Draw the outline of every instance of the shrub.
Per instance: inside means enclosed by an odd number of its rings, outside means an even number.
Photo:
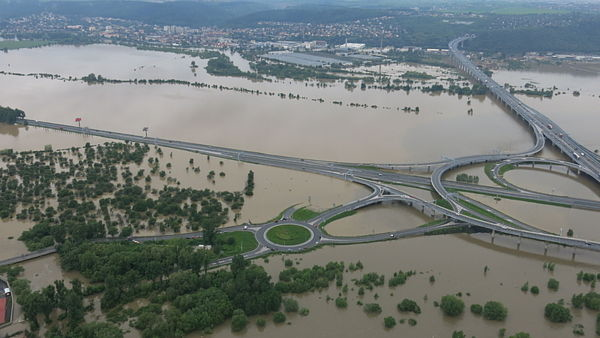
[[[411,326],[413,326],[417,325],[417,321],[415,319],[409,318],[408,320],[408,324]]]
[[[490,320],[502,321],[506,318],[507,314],[507,309],[502,303],[495,301],[488,301],[483,308],[483,318]]]
[[[363,306],[363,310],[367,313],[372,314],[380,314],[382,311],[382,309],[380,305],[376,303],[368,303]]]
[[[552,322],[557,323],[563,323],[571,321],[572,317],[570,310],[562,305],[555,303],[550,303],[545,306],[544,314],[546,318]]]
[[[347,306],[347,298],[343,297],[338,297],[337,299],[336,297],[335,303],[336,307],[341,308],[346,308]]]
[[[286,321],[286,317],[284,313],[280,312],[277,312],[273,314],[273,319],[274,323],[282,323]]]
[[[473,304],[470,306],[470,310],[473,314],[477,315],[481,315],[483,311],[483,307],[479,304]]]
[[[553,278],[550,278],[547,284],[547,286],[550,290],[557,291],[559,287],[559,281]]]
[[[384,318],[384,326],[389,329],[394,327],[396,325],[396,321],[393,317],[389,316]]]
[[[311,311],[307,308],[302,308],[299,310],[299,314],[302,316],[308,316],[308,315],[310,312]]]
[[[294,299],[290,298],[283,299],[284,312],[298,312],[299,308],[298,302]]]
[[[585,300],[585,296],[582,294],[574,294],[571,299],[572,306],[575,308],[579,309],[583,308],[583,307]]]
[[[238,309],[233,312],[233,314],[231,322],[231,328],[233,332],[237,332],[241,331],[245,328],[248,323],[248,319],[243,310],[239,309]]]
[[[584,328],[585,327],[581,324],[575,324],[573,328],[573,333],[574,335],[581,336],[585,335]]]
[[[586,308],[597,311],[600,310],[600,294],[599,294],[595,292],[588,292],[584,297],[584,301]]]
[[[529,338],[531,337],[529,333],[521,332],[517,333],[514,335],[512,335],[508,338]]]
[[[532,286],[530,290],[532,294],[536,295],[539,294],[539,288],[536,286]]]
[[[397,306],[398,311],[403,312],[413,312],[416,314],[420,314],[421,310],[417,303],[415,301],[408,299],[405,298]]]
[[[258,318],[256,321],[256,325],[260,328],[262,328],[266,326],[266,320],[263,318]]]
[[[464,306],[465,306],[463,301],[457,297],[452,295],[447,295],[442,297],[440,307],[446,316],[457,316],[461,314],[464,310]]]
[[[452,338],[466,338],[466,336],[463,331],[453,331],[452,336]]]

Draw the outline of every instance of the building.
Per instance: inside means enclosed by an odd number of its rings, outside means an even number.
[[[337,46],[337,49],[342,50],[351,50],[355,51],[360,50],[365,48],[365,44],[363,43],[346,43],[348,42],[345,43]]]

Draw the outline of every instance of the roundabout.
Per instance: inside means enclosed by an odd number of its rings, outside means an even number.
[[[273,227],[266,232],[266,237],[270,242],[281,245],[290,246],[298,245],[306,242],[310,240],[313,236],[312,232],[301,226],[289,224],[276,225],[278,226]]]
[[[255,234],[257,241],[272,250],[279,251],[298,251],[313,247],[318,244],[321,237],[319,231],[313,228],[309,224],[287,220],[265,224],[261,226]]]

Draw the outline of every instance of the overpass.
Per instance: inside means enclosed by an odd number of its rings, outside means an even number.
[[[600,182],[600,156],[580,144],[558,125],[550,119],[535,109],[525,104],[519,100],[503,87],[487,75],[478,67],[473,64],[458,48],[465,41],[475,37],[472,35],[466,35],[453,40],[449,44],[449,48],[458,68],[486,87],[491,94],[529,124],[531,128],[538,129],[543,136],[574,162],[581,166],[582,171],[598,182]]]
[[[370,195],[357,201],[346,209],[339,209],[339,213],[372,204],[371,199],[378,195],[386,193],[378,202],[389,201],[403,201],[411,206],[418,205],[424,210],[426,206],[431,213],[452,219],[461,223],[466,223],[496,232],[553,243],[600,251],[600,243],[574,238],[566,238],[536,231],[512,228],[493,220],[487,220],[471,217],[461,213],[465,208],[456,199],[456,194],[448,192],[442,183],[441,176],[445,171],[463,165],[510,158],[515,155],[484,155],[464,157],[449,162],[434,171],[431,179],[431,183],[435,190],[444,198],[452,201],[455,210],[449,210],[429,201],[425,201],[377,181],[381,181],[394,174],[381,173],[370,169],[344,166],[331,162],[290,157],[193,143],[189,142],[148,137],[109,131],[34,120],[21,120],[23,124],[125,141],[143,143],[195,152],[207,155],[270,166],[314,173],[338,178],[365,185],[374,191]],[[536,137],[537,143],[531,150],[524,152],[522,157],[539,151],[543,146],[544,137]],[[405,175],[414,179],[414,176]],[[410,197],[409,201],[406,196]]]

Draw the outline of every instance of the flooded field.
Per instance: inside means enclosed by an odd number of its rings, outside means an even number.
[[[297,297],[301,307],[309,307],[310,313],[306,318],[295,315],[288,316],[289,325],[275,325],[268,316],[265,330],[258,330],[252,317],[245,336],[285,337],[357,337],[361,336],[380,337],[402,336],[413,337],[449,337],[454,330],[463,330],[467,336],[496,337],[500,328],[506,328],[507,337],[520,331],[528,332],[534,337],[571,337],[572,324],[583,323],[587,337],[592,337],[595,326],[595,313],[584,310],[573,311],[573,323],[554,325],[544,319],[543,309],[546,304],[561,299],[569,300],[573,293],[588,292],[590,287],[577,283],[575,274],[581,270],[598,272],[599,267],[486,245],[480,246],[477,241],[465,240],[467,236],[436,236],[351,246],[328,247],[300,255],[285,256],[285,258],[299,259],[299,268],[310,267],[315,264],[325,264],[329,261],[355,262],[361,260],[365,270],[344,274],[344,282],[349,284],[348,308],[344,310],[337,309],[333,300],[327,301],[328,296],[335,299],[342,290],[333,285],[327,290]],[[386,275],[386,281],[395,271],[416,269],[417,275],[410,277],[405,285],[390,289],[387,285],[365,292],[364,296],[358,296],[351,279],[360,277],[366,272],[375,272]],[[469,313],[470,304],[483,304],[489,300],[498,300],[508,307],[508,316],[505,322],[492,322]],[[454,294],[462,292],[466,307],[464,315],[453,319],[445,317],[432,303],[447,294]],[[398,312],[395,306],[404,298],[415,300],[423,312],[419,315],[409,315]],[[405,323],[387,331],[383,326],[383,319],[387,316],[402,319],[415,318],[418,324],[412,327]],[[356,302],[360,300],[364,303],[379,303],[383,310],[379,316],[368,316]],[[283,267],[283,260],[274,255],[268,264],[259,260],[275,277]],[[231,337],[240,335],[231,333],[228,323],[215,331],[214,337]],[[525,282],[540,287],[540,294],[536,296],[519,290]],[[556,292],[549,292],[545,283],[552,277],[560,281],[560,289]],[[543,269],[543,264],[548,261],[556,262],[556,270],[552,273]],[[428,282],[431,275],[435,276],[435,283]],[[485,275],[484,266],[490,269]]]
[[[600,241],[600,232],[598,220],[600,219],[600,213],[596,211],[584,210],[533,203],[519,201],[507,199],[495,200],[490,196],[466,193],[467,196],[483,203],[487,204],[500,211],[508,214],[518,220],[543,230],[557,234],[561,233],[566,236],[568,229],[573,229],[574,233],[574,237]]]
[[[323,103],[306,100],[290,100],[277,97],[174,85],[134,85],[120,84],[88,85],[83,83],[15,76],[0,76],[0,87],[5,88],[0,95],[2,104],[24,109],[29,118],[68,123],[81,116],[84,126],[138,133],[145,127],[150,127],[149,135],[301,157],[351,161],[399,163],[438,160],[445,156],[458,156],[476,153],[525,149],[532,142],[529,133],[492,101],[484,97],[473,98],[470,105],[466,97],[422,93],[418,90],[391,92],[376,89],[347,91],[342,83],[333,83],[325,88],[294,81],[252,82],[245,79],[214,77],[200,74],[204,67],[200,64],[197,81],[282,93],[294,93],[310,98],[324,98]],[[190,80],[189,62],[177,54],[140,51],[127,47],[94,45],[85,47],[47,47],[53,58],[39,58],[46,48],[10,52],[0,58],[0,70],[25,73],[34,72],[58,73],[64,76],[81,76],[93,72],[120,79],[156,77]],[[74,63],[68,67],[78,70],[79,74],[66,74],[67,66],[55,61],[59,56]],[[98,66],[102,59],[118,59],[118,66]],[[377,105],[378,109],[349,107],[352,102]],[[406,106],[419,107],[419,112],[406,113],[399,109]],[[138,68],[143,65],[143,70],[151,73],[140,76]],[[152,68],[153,64],[165,64],[164,68]],[[505,130],[510,130],[511,137],[506,139]],[[466,114],[469,109],[474,111],[473,115]],[[331,104],[340,100],[343,105]]]
[[[522,95],[516,96],[525,103],[539,110],[553,120],[578,141],[585,146],[592,150],[600,149],[597,126],[600,121],[600,112],[598,108],[600,103],[600,72],[581,72],[570,68],[548,69],[542,66],[539,70],[525,71],[496,71],[492,77],[499,83],[509,83],[513,85],[523,85],[528,82],[534,83],[539,88],[550,88],[554,86],[558,87],[553,98],[544,98],[544,99]],[[577,91],[581,94],[577,96],[573,95],[573,91]],[[558,91],[561,95],[555,95]]]
[[[372,206],[358,211],[355,215],[337,220],[325,226],[327,233],[337,236],[357,236],[396,231],[414,228],[431,221],[431,219],[413,208],[408,206],[397,203],[391,204],[384,204]]]
[[[346,90],[343,83],[334,82],[323,88],[312,82],[281,81],[263,82],[210,76],[204,69],[207,61],[176,54],[142,51],[120,46],[95,45],[82,47],[59,46],[13,51],[0,55],[0,71],[56,74],[79,77],[93,73],[115,79],[170,78],[281,93],[295,93],[307,98],[299,100],[177,85],[86,84],[78,82],[0,75],[0,105],[24,109],[28,118],[73,124],[76,117],[83,118],[82,126],[141,134],[145,126],[152,136],[293,156],[355,162],[413,163],[474,154],[516,152],[531,147],[532,137],[525,126],[487,97],[473,98],[428,94],[418,91]],[[349,262],[362,261],[366,269],[343,276],[350,287],[347,310],[338,310],[328,296],[335,299],[341,291],[332,285],[328,290],[299,296],[300,306],[310,308],[309,317],[289,316],[292,325],[276,326],[269,320],[265,330],[258,330],[252,317],[245,336],[284,337],[359,337],[366,336],[449,337],[454,330],[464,330],[468,336],[497,337],[499,328],[507,328],[507,336],[522,330],[535,337],[570,337],[573,324],[582,323],[589,338],[594,335],[595,313],[576,309],[571,324],[553,325],[542,317],[545,303],[569,299],[573,293],[588,292],[590,287],[576,282],[575,274],[581,270],[600,272],[598,255],[582,252],[571,262],[572,248],[551,247],[545,257],[543,243],[524,241],[518,252],[516,238],[497,236],[493,245],[489,234],[435,236],[350,246],[324,247],[301,255],[285,256],[297,260],[302,268],[335,260]],[[269,220],[291,205],[305,205],[321,211],[363,196],[369,192],[363,187],[322,176],[223,160],[180,151],[165,150],[163,162],[174,163],[169,173],[186,187],[241,191],[249,170],[255,171],[255,196],[246,199],[239,221],[256,223]],[[500,83],[522,84],[533,80],[541,85],[582,90],[578,98],[569,93],[549,99],[519,97],[552,118],[583,144],[593,149],[600,147],[597,134],[600,82],[597,77],[540,72],[496,71],[493,77]],[[576,236],[600,241],[597,212],[557,207],[470,194],[467,195],[525,222],[555,233],[572,228]],[[426,223],[429,219],[404,205],[388,204],[371,207],[327,225],[328,233],[351,236],[411,228]],[[41,149],[49,143],[55,149],[101,143],[109,140],[35,128],[0,125],[0,149],[11,148],[18,150]],[[535,190],[598,199],[598,190],[566,176],[517,170],[505,173],[510,182]],[[415,269],[418,273],[404,285],[391,290],[387,285],[359,297],[351,280],[367,272],[384,273],[388,279],[395,271]],[[74,278],[59,269],[56,255],[25,263],[25,277],[32,280],[32,289],[38,289],[57,279]],[[0,229],[0,259],[26,253],[26,247],[16,239],[32,223],[3,220]],[[470,314],[468,306],[474,303],[482,304],[489,300],[500,300],[510,309],[506,322],[495,323]],[[465,314],[455,319],[446,319],[432,303],[444,295],[462,292],[467,307]],[[397,65],[385,70],[396,76],[406,71],[419,71],[442,77],[456,76],[452,72],[433,67]],[[398,312],[395,305],[407,297],[420,304],[423,314],[409,316]],[[479,176],[479,185],[493,185],[479,165],[450,172],[446,178],[453,180],[458,172]],[[403,323],[388,331],[383,328],[384,316],[417,319],[416,327]],[[271,256],[268,263],[257,259],[275,278],[283,268],[282,256]],[[380,316],[368,317],[356,302],[379,302],[384,309]],[[428,201],[435,198],[430,191],[397,187]],[[244,336],[231,333],[228,323],[217,328],[212,337]],[[519,290],[526,281],[541,288],[538,297]],[[549,292],[545,285],[551,276],[561,281],[559,292]],[[249,70],[248,62],[233,54],[231,58],[244,72]],[[546,148],[541,157],[564,158],[553,149]],[[558,263],[552,274],[541,267],[549,260]],[[201,173],[186,169],[191,157]],[[353,102],[378,106],[374,108],[349,107]],[[420,108],[418,114],[397,109],[407,106]],[[205,176],[213,169],[217,174],[213,182]],[[193,73],[189,66],[193,59],[200,67]],[[139,337],[135,329],[127,336]],[[310,100],[322,97],[323,103]],[[88,315],[97,319],[98,312]]]
[[[507,171],[504,176],[509,182],[519,187],[530,190],[550,194],[596,200],[600,199],[600,188],[592,181],[573,174],[566,174],[562,168],[555,168],[555,170],[563,170],[560,172],[551,172],[544,170],[540,170],[528,168],[517,168],[519,169]]]

